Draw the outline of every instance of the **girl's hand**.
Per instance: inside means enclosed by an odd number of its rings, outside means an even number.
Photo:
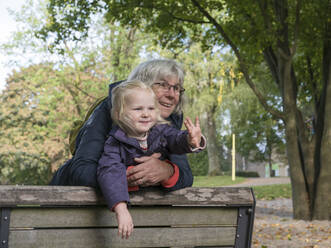
[[[195,126],[193,123],[190,119],[190,118],[187,117],[184,122],[185,127],[187,128],[188,134],[188,141],[191,146],[191,147],[195,148],[200,147],[201,139],[202,134],[201,133],[200,123],[198,117],[196,117],[195,122]]]
[[[115,211],[118,224],[118,236],[120,236],[123,240],[125,237],[127,240],[132,233],[133,229],[133,223],[131,215],[128,210],[127,208],[127,204],[124,202],[120,202],[115,206],[114,211]]]

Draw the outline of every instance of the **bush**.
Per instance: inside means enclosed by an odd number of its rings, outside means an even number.
[[[24,152],[16,152],[0,153],[0,184],[14,184],[37,185],[46,185],[49,183],[51,175],[51,169],[50,162],[46,158],[42,158],[41,154],[29,154]]]
[[[196,176],[202,176],[207,175],[208,171],[208,155],[206,150],[199,153],[192,153],[187,155],[188,159],[192,172],[193,175]]]
[[[260,177],[258,173],[254,171],[237,171],[236,174],[236,176],[243,177]]]

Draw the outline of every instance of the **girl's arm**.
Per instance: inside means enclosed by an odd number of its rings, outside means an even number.
[[[128,239],[132,232],[134,227],[131,215],[129,211],[128,212],[127,203],[125,202],[119,202],[114,208],[116,215],[118,226],[118,234],[123,240],[124,238]]]

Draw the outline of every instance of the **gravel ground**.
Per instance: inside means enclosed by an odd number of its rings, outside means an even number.
[[[292,203],[291,199],[277,199],[275,200],[267,201],[257,200],[256,207],[252,247],[267,248],[271,247],[288,248],[331,248],[331,221],[312,221],[294,220],[292,217]]]
[[[331,221],[313,221],[293,220],[292,199],[276,199],[274,200],[257,200],[256,205],[254,225],[252,244],[252,248],[331,248]],[[243,183],[235,185],[231,185],[231,187],[247,187],[260,185],[281,184],[290,183],[290,179],[285,177],[275,178],[255,178],[249,179]]]

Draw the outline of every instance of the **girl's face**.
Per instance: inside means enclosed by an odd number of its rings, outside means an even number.
[[[124,112],[131,121],[131,126],[136,132],[137,136],[144,136],[149,129],[154,126],[157,121],[157,110],[155,104],[155,98],[151,93],[146,90],[140,89],[136,89],[126,96],[126,104],[124,110]]]

